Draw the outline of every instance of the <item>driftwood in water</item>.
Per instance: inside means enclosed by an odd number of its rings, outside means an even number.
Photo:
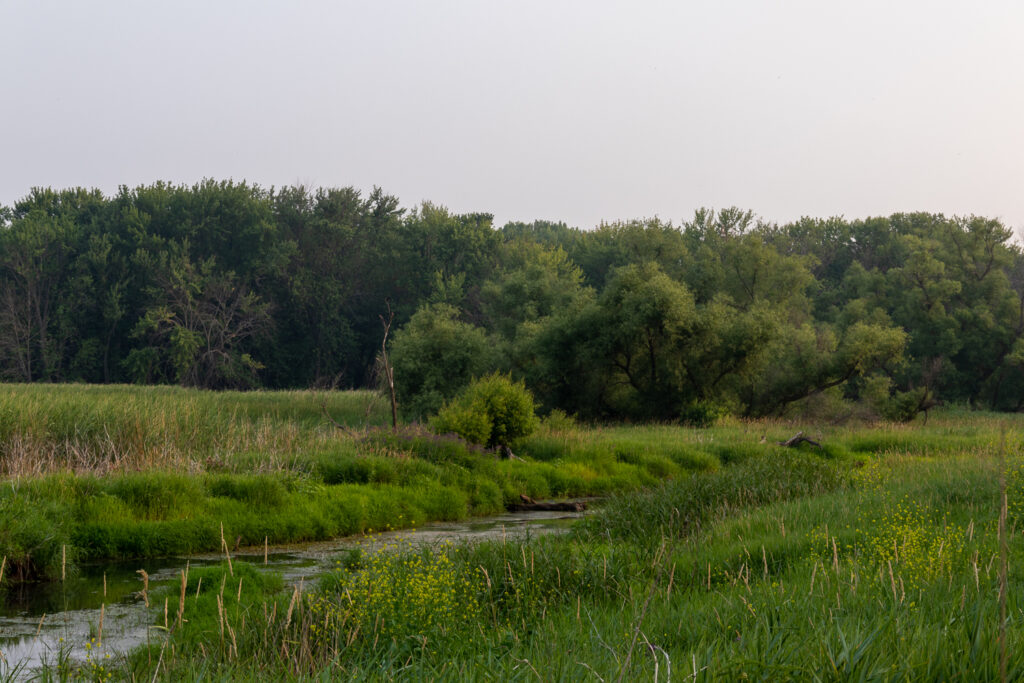
[[[582,512],[586,510],[586,503],[580,501],[558,502],[537,502],[525,495],[520,495],[521,503],[514,503],[507,506],[509,511],[518,512],[549,511]]]
[[[803,432],[801,431],[786,441],[778,442],[778,445],[785,447],[794,447],[803,443],[807,443],[820,449],[821,448],[821,444],[805,436]]]

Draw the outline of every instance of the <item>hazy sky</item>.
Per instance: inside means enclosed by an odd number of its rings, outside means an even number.
[[[192,183],[204,177],[244,179],[264,185],[380,186],[409,206],[427,199],[460,211],[491,211],[498,222],[542,218],[590,228],[600,221],[657,215],[678,223],[700,206],[738,206],[780,223],[803,215],[856,217],[914,210],[1001,217],[1013,229],[1024,229],[1024,3],[915,1],[700,2],[418,1],[97,1],[0,0],[0,204],[10,204],[34,186],[115,188],[164,180]]]

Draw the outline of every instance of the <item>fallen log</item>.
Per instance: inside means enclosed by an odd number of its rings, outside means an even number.
[[[817,448],[822,448],[821,444],[805,436],[804,433],[801,431],[788,440],[777,442],[777,444],[783,447],[795,447],[803,443],[807,443]]]
[[[508,511],[517,512],[548,511],[582,512],[586,510],[586,503],[581,501],[537,502],[525,495],[520,495],[520,503],[509,504],[507,507]]]

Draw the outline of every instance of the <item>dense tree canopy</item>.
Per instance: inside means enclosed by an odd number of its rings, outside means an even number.
[[[786,225],[767,224],[741,209],[701,210],[680,226],[656,219],[609,223],[588,232],[554,222],[510,223],[496,230],[488,213],[457,214],[429,202],[408,210],[382,190],[271,188],[209,180],[189,187],[157,183],[105,196],[96,190],[35,189],[12,207],[0,207],[0,375],[4,380],[175,383],[213,388],[373,386],[387,300],[397,314],[392,346],[399,404],[408,418],[426,418],[475,378],[498,370],[526,383],[544,409],[560,408],[587,418],[702,422],[724,412],[753,416],[779,414],[824,394],[867,402],[881,415],[903,419],[944,400],[1003,410],[1024,409],[1024,258],[1009,229],[994,219],[917,213],[857,220],[804,218]]]

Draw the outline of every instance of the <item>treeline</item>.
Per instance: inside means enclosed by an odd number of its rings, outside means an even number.
[[[888,418],[904,419],[945,400],[1002,410],[1024,408],[1024,258],[999,220],[918,213],[858,220],[806,218],[787,225],[768,224],[741,210],[701,210],[680,226],[653,219],[608,224],[586,231],[550,222],[510,223],[496,230],[489,214],[454,214],[429,202],[410,210],[380,190],[282,188],[269,190],[244,183],[206,181],[190,187],[156,183],[105,196],[98,191],[37,189],[10,208],[0,208],[0,376],[9,381],[177,383],[208,388],[374,386],[388,309],[395,313],[390,346],[400,407],[409,418],[429,415],[473,377],[497,370],[523,378],[544,406],[592,418],[706,422],[719,414],[774,415],[809,401],[855,401]]]

